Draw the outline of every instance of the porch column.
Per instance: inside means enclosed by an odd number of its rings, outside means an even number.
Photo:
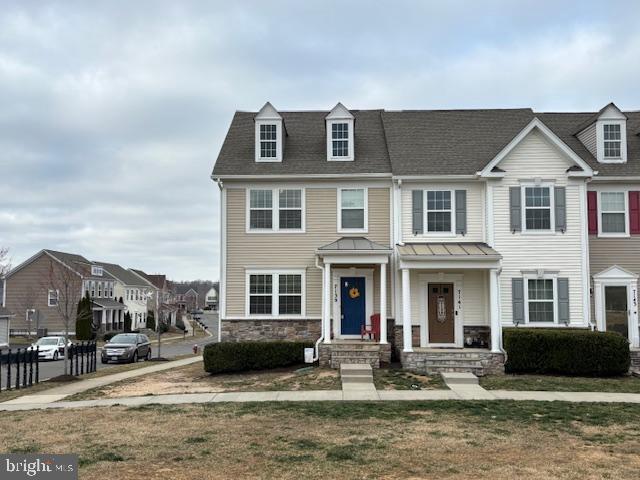
[[[494,353],[501,353],[501,343],[502,329],[500,319],[500,304],[498,292],[499,270],[497,269],[492,269],[489,271],[490,310],[491,334],[491,351]]]
[[[322,328],[323,328],[324,344],[331,344],[331,298],[332,294],[331,281],[331,263],[325,263],[323,273],[323,306],[324,304],[323,313]]]
[[[106,323],[106,311],[104,308],[101,313],[101,323],[103,331],[106,331],[107,326]]]
[[[413,352],[412,343],[412,325],[410,283],[410,270],[405,268],[402,271],[402,290],[403,334],[403,352]]]
[[[386,264],[381,262],[380,267],[380,344],[387,344],[387,293],[386,282],[387,278],[386,271]]]

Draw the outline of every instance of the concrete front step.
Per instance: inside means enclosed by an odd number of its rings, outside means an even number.
[[[471,373],[453,372],[444,372],[440,374],[447,385],[479,385],[478,377]]]
[[[330,361],[330,368],[335,369],[339,369],[342,364],[356,364],[356,363],[369,365],[373,368],[380,368],[380,363],[378,358],[362,359],[360,358],[346,357],[342,359],[336,358],[332,358]]]
[[[366,364],[351,364],[343,363],[340,368],[340,375],[357,375],[372,376],[372,370],[370,366]]]
[[[483,367],[446,367],[431,367],[427,366],[426,371],[427,375],[435,375],[445,373],[471,373],[479,377],[484,376],[485,372]]]

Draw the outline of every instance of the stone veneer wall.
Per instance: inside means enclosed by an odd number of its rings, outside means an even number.
[[[466,371],[469,370],[478,375],[495,374],[504,374],[504,355],[500,353],[492,353],[489,351],[479,352],[462,349],[454,354],[449,353],[445,354],[450,357],[454,356],[457,360],[447,360],[448,366],[444,366],[444,371],[461,369]],[[438,361],[436,360],[430,360],[438,353],[424,351],[418,352],[403,352],[401,355],[402,365],[404,369],[421,374],[432,374],[429,370],[431,361]],[[481,364],[481,368],[471,368],[469,369],[463,366],[468,363],[477,363]],[[443,372],[443,369],[438,370]]]
[[[274,341],[278,340],[299,341],[309,341],[314,342],[320,337],[321,325],[321,320],[226,320],[222,321],[221,330],[221,342],[228,342],[255,341]]]
[[[640,349],[634,349],[636,348],[632,349],[631,349],[630,353],[631,359],[631,370],[634,370],[640,372]]]

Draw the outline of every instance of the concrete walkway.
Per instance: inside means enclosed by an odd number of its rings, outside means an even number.
[[[640,403],[640,394],[591,392],[559,392],[486,390],[480,398],[450,390],[421,390],[417,391],[387,390],[376,391],[374,400],[369,391],[364,392],[361,399],[355,391],[342,392],[343,390],[311,391],[236,392],[157,395],[94,400],[60,402],[25,403],[7,402],[0,404],[0,411],[36,410],[41,409],[63,409],[122,405],[130,407],[153,404],[181,404],[235,402],[330,401],[435,401],[450,400],[457,401],[480,400],[510,400],[620,403]]]
[[[52,402],[56,402],[74,394],[121,381],[145,375],[191,364],[202,361],[202,356],[196,356],[178,360],[166,362],[150,363],[151,366],[139,368],[119,373],[92,378],[66,384],[46,390],[39,394],[25,395],[0,404],[0,408],[5,405],[48,404]]]

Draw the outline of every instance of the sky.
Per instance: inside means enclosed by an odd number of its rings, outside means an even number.
[[[154,273],[165,273],[174,280],[219,279],[219,192],[210,175],[234,110],[256,111],[268,100],[279,110],[331,109],[339,100],[349,108],[424,109],[529,107],[539,111],[596,111],[612,100],[623,110],[640,110],[640,38],[638,1],[419,1],[169,1],[0,1],[0,246],[9,247],[14,266],[45,248],[77,253],[93,260],[108,261]]]

